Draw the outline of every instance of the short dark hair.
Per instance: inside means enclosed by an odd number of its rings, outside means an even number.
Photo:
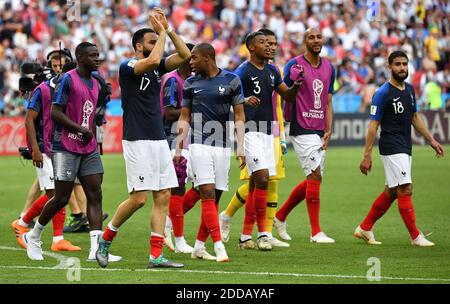
[[[402,51],[398,50],[393,52],[389,55],[388,60],[389,65],[391,65],[393,62],[395,58],[401,57],[406,58],[409,62],[409,60],[406,53]]]
[[[96,45],[92,43],[88,42],[83,42],[79,44],[78,45],[75,50],[75,54],[77,58],[85,52],[87,48],[92,47],[96,47]]]
[[[146,33],[156,33],[153,29],[149,28],[142,28],[135,32],[132,37],[132,44],[134,49],[136,50],[136,47],[137,43],[141,43]]]
[[[195,45],[191,43],[186,43],[186,45],[191,52],[192,50],[193,49]]]
[[[256,37],[260,35],[266,35],[261,31],[257,31],[250,33],[246,36],[245,41],[245,43],[248,50],[249,48],[249,46]]]
[[[257,30],[257,32],[261,32],[262,33],[266,36],[272,36],[276,37],[276,34],[274,32],[267,28],[261,28]]]
[[[199,44],[198,44],[194,47],[203,55],[205,55],[213,59],[215,59],[215,50],[213,46],[211,44],[207,43],[201,43]]]

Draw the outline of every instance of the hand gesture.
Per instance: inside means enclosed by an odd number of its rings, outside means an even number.
[[[43,158],[42,153],[38,150],[40,149],[36,149],[32,151],[32,157],[33,165],[38,168],[42,168],[43,166]]]
[[[444,150],[441,144],[435,140],[434,139],[430,142],[430,146],[436,151],[436,157],[443,157],[444,155]]]
[[[156,14],[152,14],[151,16],[150,14],[149,20],[153,28],[158,35],[165,31],[165,30],[163,26],[156,16]]]
[[[241,148],[240,150],[239,147],[236,152],[236,158],[239,162],[240,163],[239,167],[241,171],[246,165],[245,157],[243,152]]]
[[[254,96],[250,96],[250,97],[245,98],[245,104],[255,107],[259,106],[260,104],[260,99]]]
[[[367,175],[370,171],[372,166],[372,162],[371,157],[364,157],[360,164],[360,170],[362,174]]]
[[[158,7],[153,9],[153,13],[156,18],[161,24],[165,30],[167,30],[169,26],[167,19],[165,15],[165,14],[161,8]]]
[[[81,133],[83,137],[83,141],[84,139],[85,143],[89,143],[92,139],[94,136],[93,132],[90,130],[86,128],[82,128],[84,129],[81,132]]]
[[[290,79],[296,83],[301,83],[303,80],[305,75],[304,74],[304,68],[303,66],[298,64],[295,64],[291,66],[290,71]]]
[[[327,131],[324,133],[322,149],[325,150],[327,150],[329,142],[331,138],[331,131]]]

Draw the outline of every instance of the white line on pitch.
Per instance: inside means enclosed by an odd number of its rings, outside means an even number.
[[[118,272],[165,272],[188,273],[211,274],[240,275],[270,276],[302,277],[329,278],[354,279],[362,279],[367,280],[366,276],[345,275],[323,274],[312,274],[292,273],[258,272],[244,272],[222,271],[194,270],[157,269],[139,269],[117,268],[79,268],[83,271],[95,271]],[[380,277],[381,280],[417,281],[450,282],[450,278],[413,278],[391,277]],[[0,265],[0,269],[23,269],[46,270],[63,270],[60,268],[42,266]],[[43,254],[53,257],[59,260],[63,257],[66,258],[65,256],[49,252],[44,251]],[[0,246],[0,250],[24,251],[22,249],[11,247]],[[78,268],[71,268],[71,270],[75,270]]]
[[[282,273],[260,272],[244,272],[222,271],[191,270],[185,270],[163,269],[158,270],[152,269],[138,269],[116,268],[108,268],[104,269],[98,268],[79,268],[83,271],[93,271],[116,272],[149,272],[188,273],[211,274],[240,275],[272,276],[302,277],[331,278],[354,279],[367,279],[366,276],[343,275],[323,274]],[[450,282],[450,279],[440,278],[412,278],[390,277],[380,277],[381,280],[417,281],[427,281]],[[38,266],[22,266],[18,265],[16,266],[0,265],[0,269],[23,269],[46,270],[64,270],[52,267]],[[75,270],[78,268],[71,268],[71,270]]]

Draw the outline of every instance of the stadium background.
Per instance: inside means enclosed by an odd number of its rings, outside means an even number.
[[[80,41],[92,41],[99,47],[103,61],[100,71],[113,85],[113,100],[109,103],[104,146],[105,151],[121,152],[121,121],[120,92],[117,81],[119,64],[124,58],[132,56],[131,35],[136,29],[145,26],[149,10],[156,5],[165,9],[173,26],[186,42],[209,41],[215,46],[219,67],[232,70],[248,56],[243,41],[245,34],[265,25],[277,34],[279,47],[276,64],[283,67],[288,60],[302,52],[302,36],[306,28],[315,26],[321,29],[327,41],[321,53],[330,60],[338,71],[333,104],[336,115],[332,144],[359,146],[355,148],[331,148],[327,161],[327,171],[325,179],[328,189],[323,198],[322,222],[339,242],[333,248],[315,247],[307,243],[308,223],[304,206],[296,209],[288,221],[294,238],[289,251],[275,250],[270,256],[237,251],[233,242],[230,246],[230,255],[236,262],[219,269],[214,265],[192,262],[188,257],[172,256],[187,265],[189,269],[237,271],[254,271],[314,273],[318,276],[277,276],[238,278],[242,282],[346,282],[342,275],[365,275],[367,256],[381,256],[386,274],[398,278],[413,277],[436,278],[450,283],[450,265],[447,257],[450,247],[450,240],[445,232],[448,228],[449,192],[448,188],[449,164],[447,159],[435,161],[428,147],[415,147],[414,174],[416,207],[418,223],[425,232],[434,231],[433,239],[439,245],[429,251],[412,250],[407,239],[407,234],[396,211],[391,211],[376,228],[385,245],[374,249],[352,239],[351,232],[366,212],[382,185],[383,173],[379,160],[374,156],[374,173],[364,180],[357,169],[368,119],[367,107],[374,91],[389,75],[385,67],[387,54],[394,49],[403,48],[410,58],[409,81],[415,88],[420,110],[437,140],[450,144],[450,26],[449,22],[450,4],[446,1],[366,1],[381,4],[374,14],[364,1],[317,0],[281,1],[256,0],[212,1],[206,0],[146,1],[126,0],[66,1],[0,0],[0,154],[17,154],[17,148],[25,142],[23,118],[27,102],[18,91],[19,68],[22,63],[35,60],[45,65],[45,54],[58,47],[59,41],[72,50]],[[12,235],[7,234],[10,220],[16,217],[21,208],[28,188],[35,176],[31,163],[24,163],[15,156],[0,157],[0,210],[4,215],[1,226],[0,244],[9,248],[16,245]],[[1,282],[64,282],[64,275],[40,270],[23,255],[2,249]],[[148,246],[144,240],[148,231],[147,206],[123,232],[115,250],[125,255],[126,262],[113,267],[139,269]],[[122,155],[105,155],[104,207],[111,213],[119,203],[117,199],[126,196],[123,160]],[[84,282],[95,282],[99,277],[108,282],[204,282],[203,274],[166,274],[157,278],[125,272],[118,276],[84,274]],[[280,204],[300,177],[295,154],[290,151],[286,158],[288,179],[280,185]],[[199,211],[197,206],[186,222],[187,240],[194,241]],[[221,201],[221,211],[239,183],[234,165],[231,172],[230,190]],[[69,235],[70,239],[87,248],[87,236]],[[237,282],[227,275],[211,278],[209,282]],[[231,233],[236,237],[243,221],[237,216]],[[388,279],[383,282],[422,282],[418,280]],[[347,282],[368,282],[363,278],[350,278]],[[423,140],[412,133],[415,143],[423,144]],[[290,260],[293,264],[281,265],[277,261]],[[43,266],[53,266],[55,262],[47,260]],[[136,250],[131,254],[120,248],[130,248]],[[22,266],[31,267],[27,273],[20,270]],[[167,54],[172,51],[169,41],[166,48]],[[91,264],[82,263],[82,267],[96,267]],[[77,255],[82,260],[84,252]]]

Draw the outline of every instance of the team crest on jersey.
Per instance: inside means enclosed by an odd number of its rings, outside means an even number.
[[[378,106],[372,105],[371,104],[370,113],[372,115],[376,115],[377,107]]]
[[[275,76],[272,74],[270,74],[271,84],[272,87],[276,86],[275,85]]]
[[[225,91],[225,86],[224,88],[221,84],[218,88],[218,91],[220,95],[224,95]]]
[[[161,81],[160,74],[159,76],[159,71],[157,70],[155,70],[153,71],[155,76],[156,76],[158,83],[162,82]]]

